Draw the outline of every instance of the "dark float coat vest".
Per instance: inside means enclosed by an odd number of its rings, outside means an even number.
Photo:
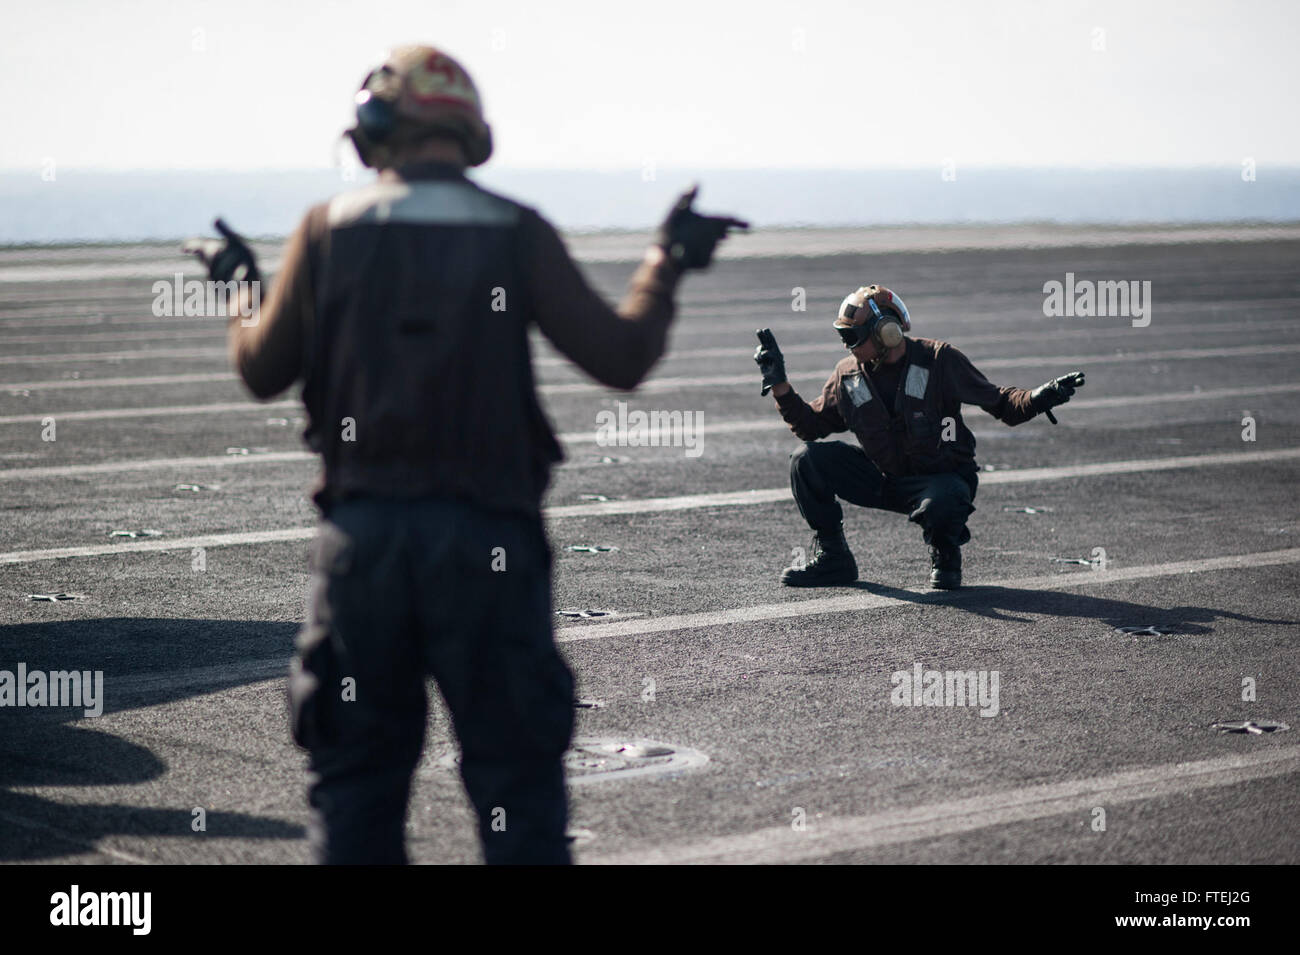
[[[901,476],[935,473],[974,471],[975,438],[961,417],[961,403],[947,396],[942,350],[948,347],[944,342],[909,338],[891,414],[871,378],[851,359],[836,369],[839,375],[837,407],[848,428],[856,435],[868,457],[886,474]]]

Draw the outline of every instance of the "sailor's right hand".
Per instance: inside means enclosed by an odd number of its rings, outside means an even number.
[[[762,374],[762,386],[761,395],[767,395],[773,387],[787,382],[783,355],[770,328],[766,328],[755,331],[760,344],[759,344],[753,356]]]

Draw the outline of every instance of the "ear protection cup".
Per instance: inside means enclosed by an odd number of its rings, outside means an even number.
[[[344,133],[351,140],[363,164],[369,167],[375,167],[388,155],[383,143],[394,133],[398,119],[394,103],[378,96],[370,89],[371,83],[379,75],[383,81],[385,72],[391,75],[391,70],[382,66],[367,75],[355,97],[355,125]]]
[[[869,340],[873,342],[882,353],[898,346],[904,341],[904,333],[911,329],[910,318],[903,301],[887,289],[875,285],[862,287],[844,299],[834,326],[849,347],[855,347]],[[863,307],[869,309],[871,314],[866,322],[857,325],[853,321]],[[882,309],[876,300],[877,296],[883,296],[889,310]]]
[[[356,125],[372,143],[381,143],[391,135],[397,121],[396,113],[392,103],[377,97],[364,87],[356,96]]]
[[[873,320],[870,333],[878,348],[885,350],[892,349],[903,342],[903,330],[899,321],[891,314],[887,314],[882,311],[873,299],[867,299],[868,304],[873,314]]]

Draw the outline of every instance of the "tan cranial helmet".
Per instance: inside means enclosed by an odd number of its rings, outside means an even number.
[[[902,342],[904,333],[911,330],[910,318],[907,308],[899,297],[883,286],[872,285],[861,287],[846,297],[841,304],[834,326],[848,346],[853,347],[853,342],[861,344],[870,338],[886,349],[895,347]]]
[[[469,166],[484,164],[492,153],[491,131],[483,116],[480,96],[470,76],[455,59],[432,46],[412,45],[393,49],[384,64],[369,73],[356,97],[356,125],[348,132],[367,166],[385,167],[401,149],[438,134],[453,136],[463,144]]]

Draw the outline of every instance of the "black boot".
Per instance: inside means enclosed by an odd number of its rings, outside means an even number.
[[[931,547],[932,570],[930,577],[930,585],[932,589],[959,589],[961,585],[961,551],[959,546],[946,543]]]
[[[781,577],[781,583],[787,586],[800,587],[842,586],[855,582],[858,578],[857,566],[845,539],[842,526],[833,531],[816,533],[813,543],[813,557],[803,567],[793,566],[785,570]]]

